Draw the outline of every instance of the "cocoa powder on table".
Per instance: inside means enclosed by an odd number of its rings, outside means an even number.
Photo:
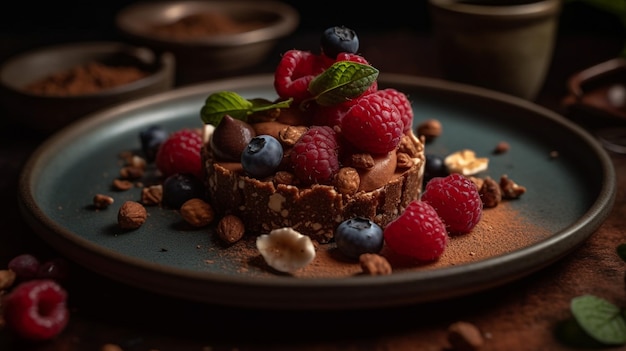
[[[133,82],[142,78],[146,77],[149,73],[133,66],[112,66],[97,62],[89,62],[87,64],[76,66],[68,70],[55,73],[45,77],[26,86],[24,91],[34,94],[56,96],[72,96],[96,93],[104,90],[109,89]]]

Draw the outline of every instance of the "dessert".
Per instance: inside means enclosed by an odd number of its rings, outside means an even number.
[[[413,113],[407,96],[394,89],[378,89],[376,81],[379,72],[362,57],[356,54],[358,39],[352,30],[342,27],[331,27],[322,36],[320,55],[308,51],[290,50],[284,54],[275,72],[275,86],[278,97],[275,101],[247,100],[230,91],[209,95],[201,112],[203,120],[208,126],[202,156],[209,201],[219,216],[234,215],[243,221],[247,232],[261,234],[280,228],[289,227],[321,244],[330,242],[338,225],[349,218],[366,217],[382,228],[396,218],[421,193],[425,163],[424,144],[412,131]]]

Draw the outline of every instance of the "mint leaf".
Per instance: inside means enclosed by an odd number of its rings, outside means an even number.
[[[619,307],[618,307],[606,300],[592,295],[582,295],[571,300],[570,308],[574,317],[583,330],[589,335],[601,343],[608,345],[621,345],[626,344],[626,322]]]
[[[340,61],[335,63],[321,74],[313,79],[310,83],[308,89],[315,99],[318,104],[324,106],[331,106],[356,98],[365,92],[377,79],[379,72],[376,68],[368,65],[350,61]]]
[[[262,111],[279,108],[288,108],[293,100],[291,99],[276,103],[263,99],[254,99],[250,100],[246,99],[234,92],[226,91],[221,92],[213,93],[207,97],[204,104],[201,109],[200,114],[202,121],[206,124],[210,124],[217,126],[225,115],[227,114],[236,119],[247,121],[247,117],[252,113]]]

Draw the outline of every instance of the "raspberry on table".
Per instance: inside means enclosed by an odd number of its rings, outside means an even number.
[[[443,253],[447,245],[448,240],[448,236],[445,225],[433,207],[427,203],[419,200],[415,200],[410,203],[402,214],[386,226],[383,233],[385,243],[390,250],[400,255],[410,257],[420,261],[432,261],[438,259]]]
[[[339,146],[336,133],[331,127],[325,126],[311,126],[300,138],[293,147],[290,154],[290,158],[294,173],[299,180],[306,184],[329,184],[339,169],[338,150]]]
[[[158,150],[155,161],[156,167],[162,174],[165,177],[178,173],[185,173],[192,174],[201,180],[203,169],[202,171],[201,149],[203,145],[202,135],[198,130],[185,128],[174,132],[162,143]]]
[[[61,286],[51,279],[36,279],[19,284],[3,299],[3,316],[7,327],[20,337],[27,340],[39,341],[51,339],[60,333],[66,326],[69,320],[69,311],[66,305],[67,293]]]
[[[478,223],[482,216],[483,204],[478,190],[475,184],[467,177],[458,173],[452,173],[445,177],[436,177],[432,179],[426,184],[421,200],[430,204],[437,212],[445,224],[448,232],[452,235],[457,234],[464,234],[470,232]]]
[[[341,120],[341,132],[345,139],[349,141],[353,146],[362,151],[374,154],[385,154],[397,148],[402,136],[404,127],[399,110],[384,97],[377,94],[370,94],[360,97],[357,101],[347,112]]]

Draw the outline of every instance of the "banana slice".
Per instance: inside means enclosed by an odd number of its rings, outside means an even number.
[[[314,246],[310,238],[290,228],[281,228],[273,230],[268,234],[264,234],[257,237],[256,246],[268,265],[277,270],[283,272],[292,272],[304,267],[314,260],[316,254]]]
[[[444,160],[445,165],[450,173],[459,173],[468,176],[474,175],[488,169],[489,159],[482,157],[483,158],[476,157],[475,151],[468,149],[464,149],[455,152],[447,156]]]

